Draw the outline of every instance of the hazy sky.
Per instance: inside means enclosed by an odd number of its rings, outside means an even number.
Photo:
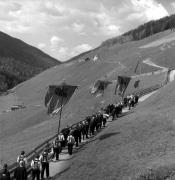
[[[98,46],[103,41],[109,38],[114,37],[136,27],[141,24],[153,19],[158,19],[164,16],[169,15],[175,12],[175,0],[0,0],[0,30],[8,34],[21,39],[30,44],[39,48],[50,55],[62,61],[63,61],[82,52],[89,50]]]

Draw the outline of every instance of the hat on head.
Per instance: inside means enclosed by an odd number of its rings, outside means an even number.
[[[4,169],[7,169],[8,165],[5,163],[3,166]]]
[[[39,154],[37,153],[35,156],[35,158],[39,158]]]
[[[24,149],[22,152],[21,150],[21,155],[24,155],[25,153]]]

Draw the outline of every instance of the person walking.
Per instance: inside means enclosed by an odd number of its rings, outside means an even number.
[[[67,144],[67,138],[70,132],[70,128],[67,124],[67,127],[61,130],[61,134],[62,133],[64,137],[64,141],[62,145],[63,145],[64,148]]]
[[[21,161],[20,160],[19,165],[16,169],[15,168],[14,175],[15,180],[27,180],[27,173],[25,165],[24,167],[24,163],[25,162]]]
[[[23,162],[23,166],[25,166],[26,167],[28,162],[27,161],[26,154],[25,156],[25,151],[21,151],[21,153],[17,158],[17,163],[21,162],[22,161]]]
[[[60,148],[60,154],[62,150],[62,148],[63,148],[65,143],[65,139],[63,134],[62,131],[59,135],[58,133],[58,139],[61,145]]]
[[[10,176],[10,172],[8,170],[8,165],[6,164],[4,164],[2,173],[0,175],[0,180],[11,180]]]
[[[58,138],[57,136],[55,140],[53,143],[53,154],[52,158],[53,160],[55,156],[57,161],[58,159],[59,161],[59,154],[61,151],[61,143]]]
[[[42,166],[41,171],[41,179],[43,179],[45,170],[46,172],[46,177],[49,178],[49,162],[47,149],[45,149],[43,153],[41,155],[39,159],[41,163],[41,168]]]
[[[37,154],[35,158],[31,161],[32,175],[32,180],[36,180],[34,179],[39,180],[40,180],[40,174],[41,164],[39,158],[39,154]]]
[[[68,151],[69,155],[72,155],[73,148],[74,142],[75,144],[75,139],[72,134],[69,134],[67,140],[68,147]]]

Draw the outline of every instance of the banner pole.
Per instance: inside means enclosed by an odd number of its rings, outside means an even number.
[[[64,85],[63,83],[62,89],[61,93],[62,91],[61,96],[61,107],[59,117],[58,130],[58,136],[60,132],[61,119],[62,115],[63,103],[64,89]],[[59,149],[58,158],[59,159],[60,150]]]
[[[61,99],[61,107],[59,117],[58,130],[58,135],[60,131],[61,118],[62,116],[62,108],[63,96]]]
[[[58,135],[60,131],[61,118],[62,116],[62,110],[63,106],[62,108],[63,104],[63,98],[64,88],[64,84],[62,87],[62,92],[61,97],[62,95],[61,100],[61,107],[59,117],[58,130]]]

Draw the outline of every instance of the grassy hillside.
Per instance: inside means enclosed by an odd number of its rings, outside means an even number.
[[[162,32],[148,37],[144,39],[136,41],[130,41],[123,44],[119,44],[115,43],[113,45],[109,46],[101,46],[95,49],[79,55],[74,58],[70,60],[73,61],[82,60],[88,57],[92,60],[94,56],[97,56],[99,60],[106,61],[114,61],[123,62],[121,63],[128,68],[124,69],[128,72],[133,73],[137,63],[139,59],[140,53],[141,55],[141,60],[146,60],[144,59],[150,58],[151,60],[159,65],[170,68],[175,68],[175,60],[174,62],[175,55],[174,51],[175,47],[175,33],[169,30]],[[145,64],[142,64],[142,73],[144,73],[157,70],[157,68],[149,67]],[[136,72],[139,73],[139,71]]]
[[[4,91],[13,87],[19,83],[28,79],[32,77],[46,69],[56,65],[60,64],[60,62],[53,58],[36,48],[31,46],[20,40],[12,37],[2,32],[0,32],[0,81],[1,79],[0,87],[0,91]]]
[[[90,95],[90,89],[95,81],[102,78],[106,75],[108,80],[116,80],[119,73],[129,73],[134,74],[134,70],[138,60],[138,53],[141,52],[143,56],[143,59],[151,58],[152,61],[158,63],[162,59],[158,59],[160,53],[164,54],[166,50],[162,52],[159,46],[154,47],[159,53],[155,54],[152,48],[139,48],[146,45],[147,45],[160,39],[160,37],[166,39],[171,37],[173,39],[175,33],[171,33],[168,31],[137,42],[129,42],[122,45],[116,45],[109,48],[105,47],[97,49],[86,54],[81,58],[98,56],[99,57],[97,61],[81,62],[78,61],[80,57],[71,62],[69,62],[56,66],[45,71],[31,79],[20,84],[13,89],[10,94],[0,97],[0,138],[1,156],[2,162],[6,161],[10,162],[14,161],[18,153],[24,148],[27,152],[33,149],[37,145],[55,133],[57,129],[58,117],[50,117],[46,115],[47,110],[44,106],[44,99],[48,86],[52,84],[59,84],[64,78],[68,84],[79,85],[78,89],[72,97],[70,101],[63,110],[63,116],[61,124],[61,127],[72,124],[81,120],[87,115],[94,113],[101,107],[106,105],[119,99],[114,93],[116,83],[111,84],[106,90],[103,97],[98,97]],[[11,105],[16,104],[20,104],[23,103],[27,108],[12,112],[3,112],[9,110]],[[149,68],[149,66],[145,66],[141,73],[157,70],[154,68]],[[168,50],[174,51],[174,46],[171,46]],[[175,67],[175,62],[170,66]],[[171,64],[167,64],[168,67]]]
[[[90,143],[72,159],[69,165],[69,168],[57,178],[63,180],[75,179],[79,180],[84,179],[105,179],[103,180],[112,179],[118,180],[125,179],[144,179],[143,175],[152,173],[152,177],[146,179],[156,180],[159,179],[161,180],[166,179],[167,175],[171,175],[170,170],[173,171],[175,157],[174,153],[175,147],[175,123],[174,119],[175,115],[174,109],[175,107],[175,86],[173,81],[172,83],[163,88],[133,110],[130,114],[112,122],[107,128],[95,137],[95,139]]]
[[[112,46],[116,44],[121,44],[125,43],[129,41],[135,41],[140,40],[153,35],[157,33],[159,33],[169,29],[172,31],[175,29],[175,15],[170,15],[157,20],[153,20],[143,24],[136,28],[129,31],[125,33],[120,36],[109,39],[103,42],[101,46],[108,46],[106,47]]]

